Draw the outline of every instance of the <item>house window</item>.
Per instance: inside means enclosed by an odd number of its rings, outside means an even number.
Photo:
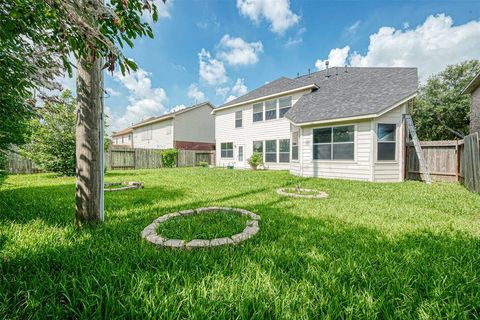
[[[345,126],[321,128],[313,130],[313,160],[354,160],[354,125],[349,126]]]
[[[277,162],[277,141],[275,140],[266,140],[265,143],[265,162]]]
[[[233,158],[233,143],[231,142],[227,142],[225,143],[221,143],[221,158]]]
[[[241,128],[242,126],[242,112],[241,110],[236,112],[235,113],[235,128]]]
[[[150,129],[146,129],[146,130],[142,132],[142,140],[151,140],[152,138],[152,130]]]
[[[265,103],[265,120],[277,119],[277,100],[271,100],[266,102]]]
[[[298,153],[299,147],[298,149],[299,132],[297,131],[292,133],[292,151],[291,149],[292,155],[292,160],[298,160]]]
[[[280,99],[279,100],[279,117],[282,118],[284,117],[285,113],[289,111],[292,105],[292,96]]]
[[[396,124],[377,124],[377,161],[387,161],[396,160]]]
[[[282,139],[280,140],[279,141],[279,162],[283,163],[287,163],[290,162],[290,139]]]
[[[255,152],[260,153],[263,157],[263,141],[253,141],[253,152]]]
[[[124,142],[124,136],[122,136],[122,145]]]
[[[166,135],[171,135],[171,133],[172,129],[170,125],[166,128]]]
[[[253,122],[263,121],[263,103],[258,103],[253,105]]]

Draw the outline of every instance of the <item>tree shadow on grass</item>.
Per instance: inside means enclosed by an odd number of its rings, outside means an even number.
[[[16,188],[9,190],[5,190],[0,193],[0,208],[2,208],[2,213],[0,216],[0,222],[5,222],[26,223],[32,220],[41,220],[49,224],[67,226],[73,224],[75,208],[75,186],[72,184],[60,186],[49,186]],[[155,187],[138,190],[129,190],[105,193],[105,210],[111,212],[122,210],[132,210],[141,206],[147,206],[158,201],[172,201],[185,195],[183,189]]]
[[[279,207],[282,200],[278,199],[255,208],[262,212],[261,229],[258,235],[238,246],[194,251],[182,251],[163,248],[158,249],[141,240],[137,232],[119,225],[108,225],[79,231],[79,236],[68,245],[31,246],[18,249],[17,254],[0,267],[4,290],[0,314],[22,316],[52,314],[63,317],[119,316],[130,314],[147,318],[154,315],[161,318],[205,318],[212,314],[243,318],[261,317],[266,318],[292,317],[319,318],[325,317],[356,318],[415,318],[422,314],[435,318],[455,316],[474,318],[479,315],[479,239],[463,234],[436,234],[427,231],[408,234],[390,238],[376,230],[317,218],[295,216]]]

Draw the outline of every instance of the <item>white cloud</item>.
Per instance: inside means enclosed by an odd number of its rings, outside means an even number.
[[[360,20],[357,20],[355,23],[347,27],[345,30],[347,33],[352,34],[356,33],[356,30],[357,32],[359,25],[360,27]]]
[[[306,28],[302,27],[303,28],[298,29],[294,37],[289,37],[288,41],[284,44],[284,47],[287,48],[293,47],[302,43],[303,42],[303,38],[302,36],[304,32],[305,34]]]
[[[263,45],[261,41],[248,43],[240,37],[234,38],[227,34],[222,37],[218,46],[219,50],[217,57],[225,61],[231,65],[245,65],[254,64],[258,62],[258,55],[263,52]]]
[[[197,103],[202,102],[206,100],[205,94],[201,91],[199,89],[196,84],[192,84],[189,86],[188,93],[188,97],[192,98]]]
[[[212,58],[210,53],[204,49],[198,54],[199,60],[199,73],[200,79],[211,85],[221,84],[226,82],[228,79],[225,68],[223,62],[216,59]]]
[[[121,94],[120,92],[112,88],[108,87],[106,88],[105,89],[105,90],[109,96],[120,96]]]
[[[162,88],[152,88],[151,81],[149,77],[151,74],[139,68],[136,72],[130,72],[129,74],[123,75],[119,72],[114,73],[114,79],[122,84],[128,91],[129,95],[128,100],[129,104],[123,114],[119,116],[112,114],[110,116],[110,120],[113,131],[118,130],[129,126],[133,123],[138,122],[147,117],[152,116],[156,116],[164,113],[166,109],[164,105],[167,100],[167,96],[165,90]]]
[[[344,66],[346,62],[350,48],[349,46],[345,46],[344,48],[340,48],[332,49],[328,55],[328,59],[324,60],[322,60],[318,59],[315,64],[315,66],[318,70],[322,70],[326,68],[326,61],[329,61],[329,67],[340,66]]]
[[[227,103],[237,98],[236,96],[232,95],[231,95],[227,97],[224,103]]]
[[[248,92],[248,89],[244,82],[244,78],[237,78],[236,82],[235,83],[231,88],[227,86],[228,87],[222,87],[216,88],[216,95],[221,97],[224,98],[228,95],[229,96],[225,99],[225,103],[237,98],[238,96],[242,96]]]
[[[461,25],[454,26],[452,18],[443,14],[430,16],[420,25],[415,28],[410,29],[405,25],[403,30],[390,27],[381,27],[378,32],[371,35],[368,50],[364,55],[353,51],[349,58],[350,65],[363,67],[370,66],[418,67],[420,78],[423,82],[430,76],[441,71],[448,65],[471,59],[480,59],[480,21],[471,21]],[[329,57],[339,50],[344,50],[336,48],[330,52]],[[321,67],[322,60],[316,60]]]
[[[236,95],[241,96],[247,93],[248,92],[248,88],[247,87],[244,83],[244,79],[237,78],[236,83],[235,83],[231,90],[231,93]]]
[[[156,5],[157,9],[158,17],[159,19],[166,18],[170,18],[171,16],[170,11],[172,6],[173,0],[169,0],[165,3],[161,0],[153,0],[153,3]],[[142,17],[145,21],[151,24],[153,23],[152,13],[145,9]]]
[[[242,15],[246,16],[256,23],[259,23],[262,18],[263,18],[269,22],[271,31],[278,34],[283,34],[286,30],[295,25],[299,22],[300,16],[292,12],[290,8],[290,0],[237,0],[237,7]]]
[[[169,110],[167,113],[171,113],[179,111],[184,109],[188,107],[187,106],[183,104],[179,104],[181,105],[177,105]]]

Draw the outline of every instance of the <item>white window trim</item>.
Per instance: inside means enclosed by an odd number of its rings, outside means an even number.
[[[234,159],[234,149],[235,149],[233,141],[229,141],[225,142],[225,141],[220,143],[220,149],[219,147],[220,153],[220,159]],[[232,157],[222,157],[222,144],[226,144],[227,143],[231,143],[232,145]],[[229,149],[224,149],[227,150],[231,150]]]
[[[244,122],[243,119],[244,121],[243,114],[243,108],[242,110],[238,110],[234,112],[234,128],[237,129],[241,129],[245,126],[243,126]],[[237,112],[241,112],[241,117],[242,125],[239,127],[236,126],[236,122],[237,120],[236,116]],[[252,120],[253,118],[253,107],[252,109]]]
[[[291,133],[290,140],[290,162],[294,162],[296,163],[300,162],[301,155],[300,150],[300,130],[296,131],[292,131]],[[292,156],[293,152],[292,151],[293,145],[292,140],[293,142],[293,134],[296,133],[297,133],[298,137],[297,141],[297,145],[298,151],[297,150],[298,159],[293,159]],[[312,138],[313,136],[313,130],[312,132]],[[313,157],[313,152],[312,153],[312,159]],[[313,151],[313,147],[312,150]]]
[[[293,162],[292,161],[291,157],[292,155],[291,148],[292,146],[291,141],[292,141],[291,137],[289,138],[287,138],[277,139],[277,163],[281,164],[285,164]],[[280,149],[280,140],[288,140],[289,142],[289,151],[288,149],[289,158],[288,162],[282,162],[280,161],[280,157],[281,153],[285,154],[288,152],[281,152]]]
[[[311,131],[311,137],[312,141],[311,148],[311,160],[312,162],[321,163],[335,163],[352,164],[356,164],[357,162],[357,125],[356,123],[349,123],[351,124],[332,125],[328,125],[317,127],[313,127]],[[322,160],[313,158],[313,148],[315,144],[312,142],[314,141],[313,136],[313,130],[316,129],[327,128],[342,127],[347,126],[351,126],[353,125],[354,127],[354,137],[353,141],[354,145],[354,159],[352,160],[326,160],[322,159]]]
[[[399,162],[399,149],[398,151],[399,145],[398,137],[399,133],[398,132],[400,127],[398,123],[390,122],[384,122],[380,121],[375,123],[374,144],[374,163],[377,164],[398,164]],[[378,160],[378,144],[379,142],[377,136],[378,130],[378,126],[381,124],[388,124],[395,125],[395,160]]]
[[[279,140],[277,139],[267,139],[263,140],[263,148],[264,156],[263,158],[265,163],[269,163],[274,164],[279,163],[279,148],[278,150],[279,144]],[[266,146],[266,142],[269,141],[275,141],[276,147],[275,156],[276,154],[276,161],[274,162],[270,161],[266,161],[266,153],[267,155]],[[273,152],[269,152],[270,154]]]
[[[254,124],[259,123],[263,123],[265,120],[265,103],[263,102],[258,102],[260,103],[256,103],[252,104],[252,123]],[[262,120],[256,121],[254,119],[254,115],[257,113],[255,112],[254,111],[254,105],[259,104],[261,103],[262,105]]]

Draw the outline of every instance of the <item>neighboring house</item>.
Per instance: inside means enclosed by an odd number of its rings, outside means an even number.
[[[462,93],[466,94],[470,94],[471,98],[470,106],[470,133],[479,132],[480,134],[480,71],[462,92]]]
[[[126,147],[133,148],[133,129],[130,127],[119,131],[112,134],[112,146],[119,147]]]
[[[404,168],[405,132],[403,117],[417,92],[418,81],[417,68],[341,68],[328,69],[293,79],[282,77],[221,106],[214,110],[217,151],[217,166],[232,164],[239,169],[248,167],[247,160],[254,151],[262,153],[266,167],[270,169],[288,169],[293,174],[302,176],[351,179],[373,181],[402,181],[404,177]]]
[[[211,113],[214,107],[209,102],[199,104],[174,112],[160,116],[147,119],[132,126],[133,132],[133,145],[135,148],[156,149],[167,149],[172,148],[192,150],[212,150],[215,145],[215,122],[214,117]]]

